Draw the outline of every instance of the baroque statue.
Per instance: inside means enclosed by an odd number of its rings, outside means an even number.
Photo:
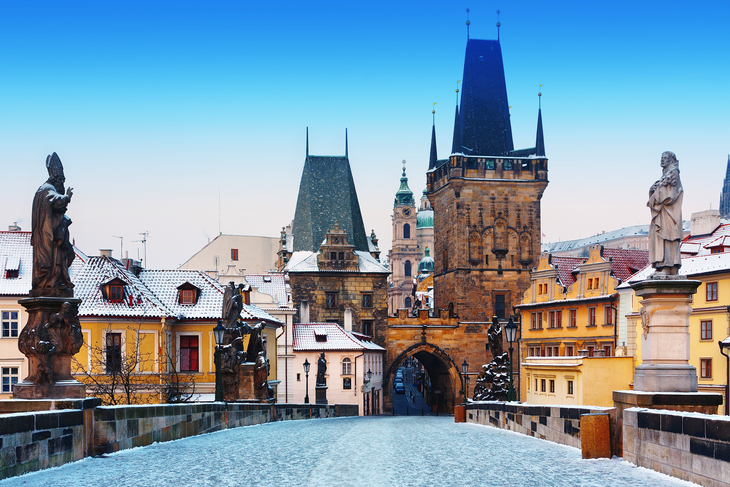
[[[326,380],[325,376],[327,368],[325,356],[325,352],[321,352],[320,356],[317,362],[317,367],[316,386],[326,386]]]
[[[49,176],[48,180],[38,188],[33,200],[32,211],[32,225],[31,244],[33,248],[33,267],[31,296],[66,297],[73,297],[73,287],[68,270],[75,257],[75,253],[69,237],[69,227],[72,222],[66,215],[67,208],[73,194],[73,188],[64,188],[65,178],[62,164],[56,152],[46,158],[46,166]]]
[[[662,177],[650,187],[647,205],[651,211],[651,222],[649,232],[649,259],[657,276],[677,275],[681,264],[680,244],[683,237],[682,204],[683,192],[677,158],[673,152],[665,151],[661,157]]]
[[[497,317],[495,315],[488,330],[489,348],[493,358],[489,364],[481,366],[474,390],[473,397],[474,400],[506,401],[508,396],[509,388],[509,362],[508,353],[503,351],[502,340],[502,328]]]
[[[33,250],[32,286],[29,297],[17,300],[28,312],[28,319],[18,338],[18,348],[28,359],[28,376],[13,387],[13,397],[19,399],[82,398],[86,396],[85,386],[74,379],[71,373],[71,359],[83,346],[83,337],[78,317],[78,307],[82,300],[75,298],[68,268],[75,259],[75,252],[69,236],[71,221],[65,214],[73,193],[71,188],[64,188],[65,178],[62,164],[57,153],[47,156],[46,167],[49,178],[35,193],[32,206],[32,222],[31,243]]]

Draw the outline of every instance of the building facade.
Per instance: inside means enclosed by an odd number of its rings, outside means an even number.
[[[391,270],[388,303],[388,310],[390,315],[394,314],[397,309],[411,309],[415,299],[413,289],[421,252],[418,246],[417,212],[412,192],[408,186],[408,180],[404,166],[399,189],[396,193],[392,217],[392,248],[388,255],[390,272]]]

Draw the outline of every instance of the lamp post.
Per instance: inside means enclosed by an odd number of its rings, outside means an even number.
[[[306,391],[304,401],[305,404],[309,404],[308,385],[308,375],[310,368],[310,364],[306,358],[305,359],[303,366],[305,373],[305,383]]]
[[[464,361],[462,365],[463,385],[464,402],[462,403],[466,404],[467,402],[467,397],[466,386],[467,380],[468,366],[469,366],[465,358]]]
[[[216,370],[215,379],[215,402],[223,401],[223,396],[221,380],[221,352],[220,350],[224,340],[226,329],[222,324],[222,320],[218,320],[216,327],[213,330],[214,338],[216,343],[215,352],[215,366]]]
[[[366,382],[369,383],[373,374],[371,370],[369,368],[367,374],[367,378]]]
[[[505,332],[506,338],[509,344],[510,370],[509,380],[508,401],[516,401],[516,395],[513,383],[513,344],[516,338],[517,326],[513,321],[512,317],[510,317],[508,322],[505,326]]]
[[[727,369],[727,378],[730,378],[730,356],[723,351],[730,348],[730,343],[724,340],[718,342],[720,349],[721,354],[726,357]],[[730,380],[726,379],[725,394],[725,414],[730,416],[730,408],[728,405],[728,400],[730,400]]]

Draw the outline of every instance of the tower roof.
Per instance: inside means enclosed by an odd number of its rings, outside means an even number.
[[[467,155],[506,156],[514,149],[509,114],[509,110],[500,41],[469,39],[467,42],[462,83],[459,122],[461,149],[457,151]]]
[[[728,159],[726,171],[726,175],[724,180],[723,187],[720,197],[720,211],[721,217],[726,219],[730,217],[730,155],[728,155]]]
[[[305,160],[292,229],[294,251],[305,251],[318,252],[328,230],[334,227],[336,221],[347,234],[356,250],[368,251],[368,244],[348,156],[308,156]]]
[[[431,145],[429,163],[429,169],[432,169],[436,167],[438,158],[437,155],[436,137],[435,132],[435,122],[432,126],[432,132]]]
[[[536,156],[545,156],[545,151],[543,131],[541,112],[541,108],[539,108],[538,113],[537,129],[536,140]]]
[[[394,207],[399,205],[404,206],[413,206],[414,204],[413,194],[408,185],[408,179],[406,175],[405,165],[404,165],[399,189],[396,193]]]

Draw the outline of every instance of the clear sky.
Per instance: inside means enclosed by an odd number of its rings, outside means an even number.
[[[647,191],[660,174],[660,153],[672,149],[679,158],[685,192],[684,214],[717,207],[730,149],[730,1],[646,2],[525,1],[464,3],[419,1],[383,2],[62,1],[0,0],[0,168],[4,183],[0,198],[0,226],[15,222],[29,231],[32,194],[46,180],[45,156],[56,150],[66,167],[67,186],[75,187],[69,211],[72,235],[80,249],[95,256],[100,248],[112,248],[118,258],[121,235],[131,256],[141,255],[140,232],[148,231],[148,266],[177,267],[218,234],[222,233],[275,236],[293,217],[305,152],[305,128],[309,126],[311,155],[344,154],[344,128],[349,130],[349,156],[367,232],[374,228],[384,254],[390,247],[392,201],[398,188],[402,159],[406,159],[410,188],[418,195],[424,190],[434,101],[439,158],[449,156],[457,80],[461,80],[466,39],[466,8],[470,6],[471,38],[496,39],[496,9],[501,9],[501,37],[515,148],[534,147],[538,88],[540,83],[550,183],[541,202],[545,241],[579,238],[630,225],[648,223]]]

